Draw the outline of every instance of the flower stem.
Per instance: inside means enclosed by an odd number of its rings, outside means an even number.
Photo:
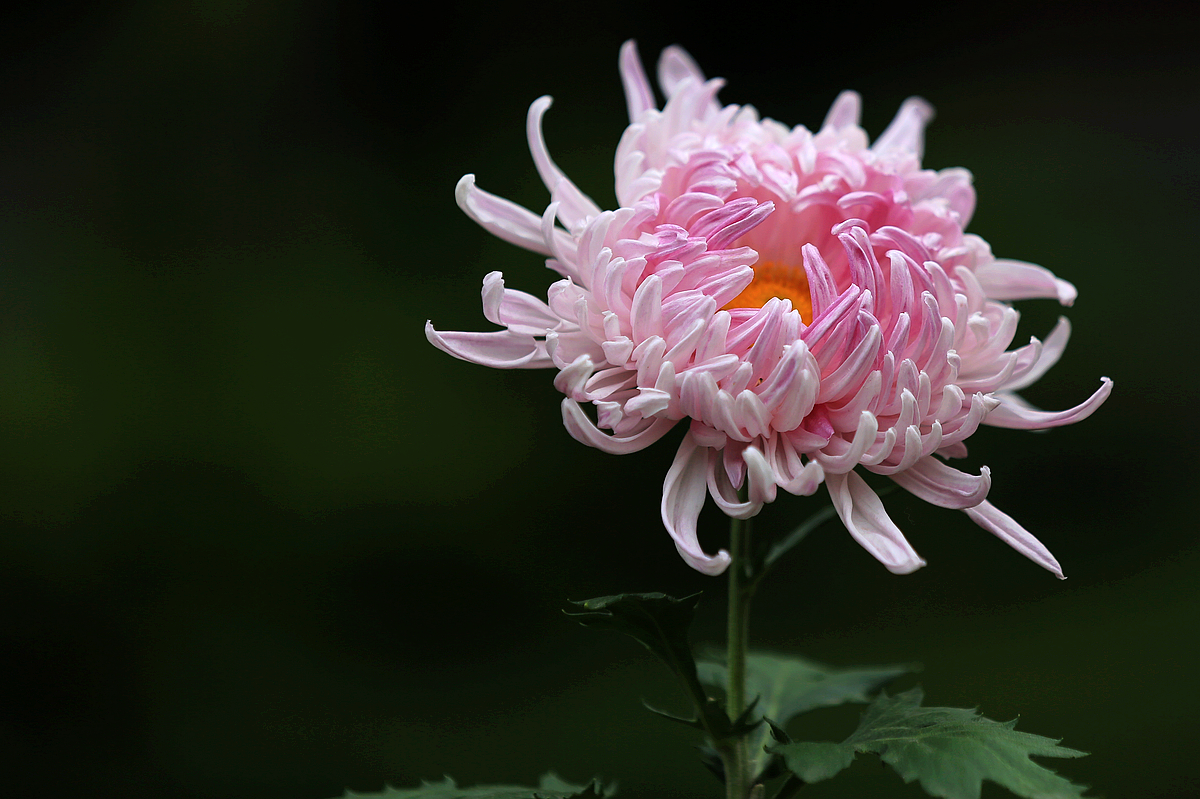
[[[745,685],[745,669],[748,638],[750,603],[753,585],[747,574],[750,530],[750,521],[731,518],[729,584],[727,631],[727,713],[731,720],[736,720],[746,710]],[[749,772],[749,760],[745,736],[737,736],[726,758],[726,799],[747,799],[753,777]]]

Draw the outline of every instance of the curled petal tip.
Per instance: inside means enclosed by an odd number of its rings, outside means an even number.
[[[462,210],[470,215],[470,195],[475,187],[475,175],[472,173],[467,173],[462,176],[457,183],[455,189],[455,199],[456,203]]]
[[[1033,430],[1039,430],[1073,424],[1087,418],[1105,402],[1111,393],[1113,383],[1111,379],[1103,377],[1101,386],[1086,400],[1076,407],[1060,412],[1043,412],[1030,408],[1018,398],[1014,401],[1012,396],[1000,401],[997,407],[990,412],[986,420],[986,424],[996,427]]]
[[[685,552],[680,548],[680,554],[693,569],[709,576],[719,576],[727,570],[731,562],[731,557],[726,550],[720,550],[715,556],[708,556],[701,553],[697,555],[693,553]]]
[[[699,446],[690,432],[684,438],[665,479],[661,509],[663,523],[674,542],[677,550],[689,566],[707,575],[714,576],[724,572],[730,563],[729,553],[723,550],[712,556],[707,555],[700,546],[697,535],[697,520],[707,492],[708,448]]]
[[[893,564],[889,563],[884,564],[890,573],[901,575],[910,574],[927,565],[927,562],[921,558],[916,559]]]

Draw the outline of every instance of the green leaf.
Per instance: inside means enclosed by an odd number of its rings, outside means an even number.
[[[388,787],[383,792],[369,793],[357,793],[347,790],[341,799],[602,799],[606,796],[611,796],[611,789],[607,790],[601,787],[597,780],[586,786],[579,786],[566,783],[551,772],[541,778],[539,788],[497,785],[460,788],[448,777],[439,783],[423,782],[421,787],[413,789],[399,789]]]
[[[876,691],[893,679],[917,669],[913,664],[899,664],[871,667],[834,668],[796,656],[751,652],[746,658],[746,696],[759,698],[759,714],[785,726],[795,716],[818,707],[833,706],[848,702],[869,702]],[[697,664],[700,680],[707,685],[723,688],[727,679],[725,664],[706,658]]]
[[[916,669],[911,665],[896,665],[839,669],[826,666],[798,657],[754,652],[746,656],[746,697],[758,698],[756,718],[765,718],[783,726],[796,716],[812,709],[852,702],[869,702],[874,692],[895,678]],[[727,669],[723,663],[705,659],[696,664],[701,682],[712,687],[724,687],[727,680]],[[771,732],[765,728],[749,740],[755,773],[760,772],[768,758],[762,749]]]
[[[679,599],[660,593],[645,593],[601,597],[571,603],[583,609],[578,612],[565,611],[585,626],[622,632],[634,638],[662,660],[667,666],[687,683],[698,683],[695,664],[688,638],[688,631],[693,621],[699,593]]]
[[[919,688],[890,697],[882,694],[865,712],[857,730],[841,744],[797,742],[771,748],[784,757],[789,770],[808,783],[829,779],[848,766],[858,752],[876,753],[907,782],[918,781],[926,792],[945,799],[979,799],[983,780],[991,780],[1027,799],[1080,799],[1084,789],[1031,760],[1030,756],[1079,757],[1087,753],[1059,746],[1057,740],[1014,730],[1016,721],[998,722],[983,717],[973,710],[919,706],[924,696]]]
[[[585,626],[618,631],[633,637],[663,661],[680,679],[693,703],[703,716],[708,699],[699,681],[688,635],[698,602],[699,593],[679,599],[660,593],[625,594],[595,598],[571,603],[583,609],[579,612],[566,612]]]

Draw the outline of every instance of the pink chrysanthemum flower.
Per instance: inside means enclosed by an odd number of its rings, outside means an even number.
[[[460,207],[488,232],[541,255],[562,278],[549,287],[547,302],[506,287],[498,271],[483,278],[483,315],[504,330],[483,333],[426,331],[431,343],[458,358],[497,368],[556,368],[565,426],[576,440],[614,454],[644,449],[685,418],[690,426],[664,482],[663,522],[687,564],[704,573],[719,574],[729,565],[729,553],[706,554],[698,544],[696,522],[707,493],[730,517],[751,517],[780,490],[810,496],[823,482],[844,525],[857,541],[894,573],[909,573],[923,564],[855,467],[882,474],[929,503],[965,511],[974,521],[1061,578],[1061,568],[1049,551],[1021,525],[986,501],[991,477],[961,473],[939,460],[966,455],[965,441],[981,424],[1036,430],[1073,423],[1090,415],[1110,394],[1111,380],[1076,408],[1056,413],[1033,410],[1012,392],[1033,383],[1061,356],[1070,328],[1062,318],[1046,339],[1009,351],[1019,315],[1006,301],[1044,296],[1070,306],[1076,289],[1038,265],[994,258],[985,240],[963,232],[975,204],[970,174],[964,169],[921,169],[923,128],[934,113],[921,99],[909,99],[873,146],[859,125],[859,96],[849,91],[838,97],[817,133],[762,118],[749,106],[721,106],[715,98],[723,81],[706,79],[684,50],[669,47],[661,57],[658,80],[668,100],[659,111],[632,41],[621,50],[620,66],[631,122],[619,143],[615,163],[618,210],[602,211],[565,176],[548,155],[540,123],[551,101],[541,97],[530,107],[527,130],[532,157],[552,199],[542,216],[476,188],[472,174],[461,179],[456,194]],[[593,404],[595,422],[580,406]]]

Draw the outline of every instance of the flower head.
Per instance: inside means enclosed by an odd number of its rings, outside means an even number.
[[[1070,332],[1063,318],[1046,338],[1009,351],[1019,315],[1006,301],[1044,296],[1070,306],[1076,289],[1038,265],[994,258],[986,241],[964,231],[976,202],[969,172],[963,169],[927,170],[920,165],[924,128],[934,113],[924,100],[909,99],[873,145],[859,126],[859,96],[843,92],[816,133],[762,118],[749,106],[721,106],[715,97],[723,82],[706,79],[684,50],[669,47],[660,58],[659,82],[668,100],[660,111],[632,41],[622,48],[619,64],[631,119],[615,154],[617,210],[602,211],[561,172],[549,155],[540,128],[550,98],[535,100],[528,114],[529,149],[552,200],[541,216],[477,188],[471,174],[459,181],[457,202],[472,219],[500,238],[543,255],[560,279],[549,287],[546,301],[507,287],[498,271],[483,278],[483,315],[504,329],[486,334],[425,330],[431,343],[458,358],[498,368],[556,368],[565,427],[576,440],[614,454],[642,450],[684,419],[689,427],[663,485],[662,520],[687,564],[709,575],[725,570],[728,553],[706,554],[697,542],[696,522],[707,493],[730,517],[749,518],[783,491],[809,496],[824,483],[843,523],[854,538],[894,573],[907,573],[924,565],[855,468],[882,474],[929,503],[965,511],[973,520],[1058,576],[1062,570],[1048,550],[1018,523],[987,502],[991,473],[963,474],[942,461],[966,455],[965,441],[981,424],[1036,430],[1073,423],[1090,415],[1111,393],[1108,378],[1088,400],[1065,412],[1038,412],[1011,393],[1034,382],[1060,357]]]

